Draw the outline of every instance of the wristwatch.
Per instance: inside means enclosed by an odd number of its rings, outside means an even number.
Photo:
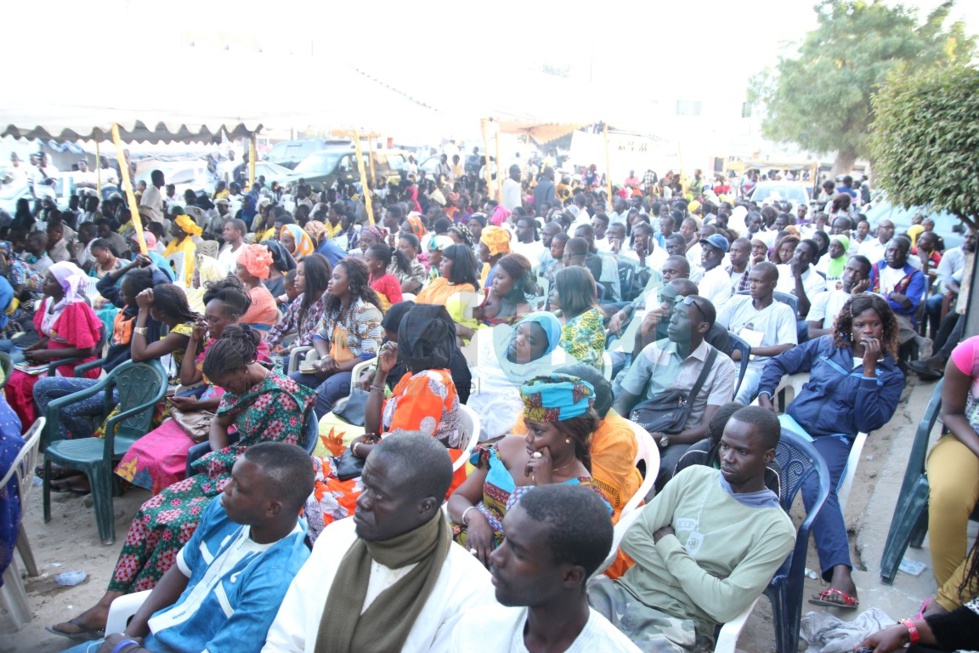
[[[658,445],[662,450],[669,446],[670,442],[668,435],[663,435],[658,441]]]

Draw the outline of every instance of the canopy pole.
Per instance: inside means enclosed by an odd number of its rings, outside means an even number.
[[[611,175],[608,130],[607,122],[603,122],[603,131],[606,165],[606,178],[607,200],[608,205],[612,206],[612,188]]]
[[[97,177],[97,192],[100,202],[102,198],[101,160],[100,151],[100,138],[96,135],[95,142],[95,146],[96,150],[95,155],[95,165]]]
[[[249,191],[256,181],[256,149],[257,133],[252,131],[250,138],[249,145]]]
[[[503,201],[501,176],[502,170],[502,162],[500,156],[500,145],[499,130],[496,130],[495,135],[496,165],[497,163],[497,200],[501,205]]]
[[[365,206],[368,216],[370,226],[374,226],[375,222],[372,208],[371,191],[368,185],[365,162],[360,144],[360,136],[358,132],[354,132],[354,142],[358,168]]]
[[[129,171],[120,137],[119,128],[118,123],[113,123],[112,128],[112,138],[115,146],[117,159],[120,163],[119,167],[121,174],[123,187],[129,206],[131,216],[141,254],[147,254],[147,246],[145,241],[141,219],[132,186]]]
[[[481,121],[482,136],[484,144],[484,157],[486,161],[485,170],[487,189],[487,196],[491,191],[491,174],[490,169],[489,144],[487,134],[487,119],[483,118]]]

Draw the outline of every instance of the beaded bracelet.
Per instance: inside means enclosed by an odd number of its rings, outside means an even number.
[[[918,643],[920,639],[920,635],[918,630],[914,624],[910,619],[902,619],[901,623],[907,628],[909,635],[910,644],[914,645]]]

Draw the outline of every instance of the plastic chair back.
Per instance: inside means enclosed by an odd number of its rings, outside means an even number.
[[[798,299],[792,294],[775,291],[772,296],[774,300],[787,305],[792,309],[794,314],[798,314]],[[737,295],[750,295],[750,290],[745,290],[743,291],[738,291]]]
[[[618,265],[618,273],[620,285],[621,299],[624,302],[633,300],[637,294],[634,288],[635,272],[635,268],[628,263],[620,261]]]
[[[305,441],[298,444],[306,450],[308,454],[312,455],[317,443],[319,435],[319,419],[315,411],[311,410],[306,426]]]
[[[645,462],[646,475],[642,483],[636,492],[623,507],[620,514],[620,521],[636,509],[653,488],[659,471],[660,459],[659,450],[651,435],[642,427],[630,421],[629,423],[635,435],[638,446],[636,460],[637,466],[640,461]]]
[[[614,365],[610,354],[608,351],[604,351],[602,357],[602,370],[603,376],[607,381],[611,382]]]
[[[114,369],[109,376],[113,378],[119,400],[118,405],[120,413],[109,420],[114,428],[114,438],[132,442],[146,434],[150,429],[154,410],[143,410],[122,416],[133,408],[150,402],[155,403],[161,399],[161,389],[165,393],[168,383],[167,375],[161,364],[156,360],[144,363],[127,362]]]
[[[42,432],[46,421],[44,417],[39,417],[24,436],[25,442],[11,466],[0,481],[0,489],[4,488],[16,473],[20,494],[20,501],[24,501],[33,484],[34,469],[36,465]]]
[[[739,390],[747,370],[750,360],[750,345],[743,339],[732,332],[727,333],[731,343],[731,351],[727,353],[730,354],[734,351],[741,351],[741,360],[737,363],[740,367],[739,368],[737,381],[732,399],[738,396]]]
[[[469,459],[476,444],[478,444],[481,431],[480,423],[478,416],[473,409],[464,404],[459,404],[459,427],[460,433],[465,443],[461,454],[453,463],[453,472],[463,467]]]

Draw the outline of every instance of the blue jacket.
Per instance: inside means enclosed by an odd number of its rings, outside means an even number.
[[[876,365],[876,378],[864,377],[862,363],[855,366],[852,349],[835,347],[832,335],[826,335],[793,348],[773,358],[766,364],[759,387],[759,394],[772,396],[783,374],[810,372],[810,378],[786,411],[813,437],[842,434],[852,438],[859,432],[870,432],[880,428],[890,420],[896,410],[905,382],[904,376],[889,353]]]

